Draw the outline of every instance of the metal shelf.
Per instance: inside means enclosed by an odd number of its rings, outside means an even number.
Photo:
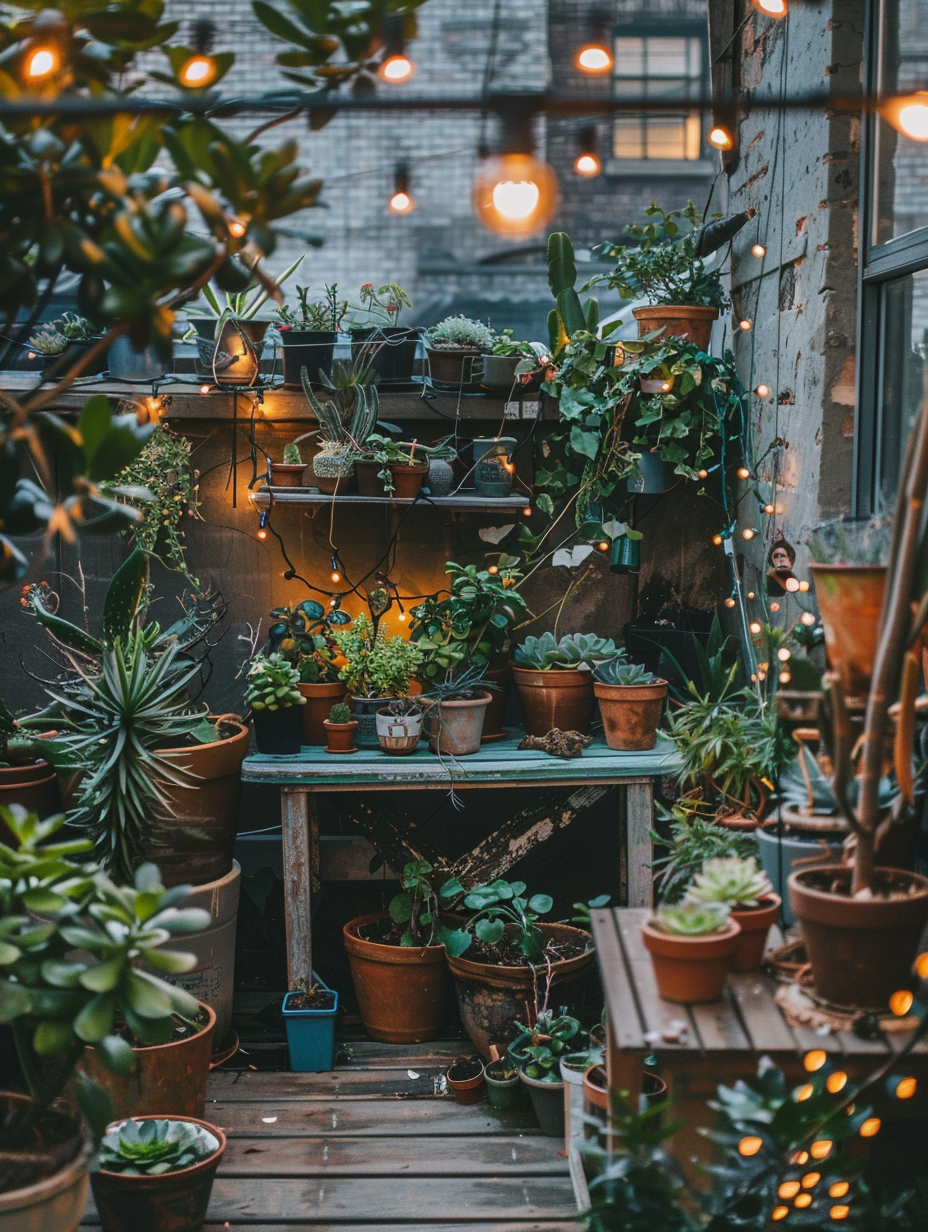
[[[260,508],[268,508],[272,502],[277,504],[312,505],[336,504],[378,506],[390,505],[403,506],[417,505],[423,508],[445,509],[476,512],[521,511],[530,504],[531,498],[525,495],[512,495],[505,497],[489,497],[476,493],[466,493],[443,497],[421,497],[416,500],[391,498],[390,496],[328,495],[308,488],[292,487],[266,486],[253,492],[254,503]]]

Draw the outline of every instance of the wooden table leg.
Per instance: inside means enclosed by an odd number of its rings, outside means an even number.
[[[310,793],[303,791],[295,791],[285,787],[281,791],[282,847],[284,882],[288,978],[288,990],[306,990],[312,985],[312,905],[311,876]]]
[[[646,907],[652,905],[652,871],[653,853],[651,835],[653,816],[652,785],[650,781],[624,785],[626,835],[625,836],[628,897],[627,907]]]

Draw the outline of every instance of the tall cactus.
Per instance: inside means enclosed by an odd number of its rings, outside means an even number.
[[[565,232],[556,232],[549,235],[547,251],[548,281],[557,306],[548,314],[549,343],[553,358],[557,358],[575,333],[586,329],[594,330],[598,324],[598,303],[594,300],[588,300],[585,311],[575,287],[577,276],[573,245]]]

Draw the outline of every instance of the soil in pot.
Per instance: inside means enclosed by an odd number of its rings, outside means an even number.
[[[524,729],[527,735],[542,736],[552,729],[575,730],[589,735],[592,724],[594,704],[593,674],[588,670],[539,670],[522,668],[514,665],[512,671],[522,709]]]
[[[732,971],[738,973],[758,970],[763,962],[769,930],[777,920],[781,904],[780,896],[776,894],[769,894],[759,901],[755,908],[736,908],[731,911],[731,918],[737,921],[742,931],[736,941]]]
[[[608,747],[615,750],[633,751],[653,749],[656,745],[657,733],[668,689],[666,681],[660,680],[648,685],[624,686],[594,682],[594,692],[598,701]]]
[[[792,909],[800,924],[818,995],[833,1004],[885,1010],[892,992],[909,987],[911,971],[928,917],[928,878],[915,873],[883,868],[875,869],[872,899],[850,898],[851,869],[843,865],[831,865],[795,872],[788,878]]]
[[[362,1022],[370,1038],[390,1043],[420,1042],[438,1038],[442,1027],[449,986],[449,978],[443,946],[401,946],[401,939],[406,926],[399,927],[389,916],[369,915],[356,918],[343,927],[343,939],[348,958]]]
[[[323,726],[326,734],[325,751],[329,754],[350,754],[359,751],[355,742],[357,729],[359,725],[357,720],[342,724],[334,724],[325,719]]]
[[[480,750],[485,714],[491,700],[491,694],[487,691],[474,691],[473,695],[442,701],[431,707],[426,714],[425,723],[429,738],[429,745],[433,752],[456,757],[475,754]]]
[[[728,973],[733,969],[734,953],[741,926],[729,917],[722,931],[693,937],[671,935],[648,923],[641,924],[642,941],[650,954],[659,995],[666,1000],[678,1003],[701,1003],[715,1001],[721,997]]]
[[[393,494],[396,499],[416,499],[429,470],[428,464],[411,465],[407,464],[391,463],[389,467],[393,480],[395,490]]]
[[[707,350],[710,342],[713,322],[719,317],[718,308],[696,305],[658,305],[636,308],[631,310],[639,325],[639,337],[655,334],[656,339],[670,337],[692,341],[703,350]]]
[[[518,1068],[497,1060],[487,1065],[484,1072],[488,1102],[491,1107],[501,1111],[514,1109],[521,1106],[524,1087],[520,1080]]]
[[[458,1057],[446,1073],[448,1084],[452,1089],[456,1102],[461,1105],[473,1105],[483,1097],[485,1092],[484,1071],[483,1065],[477,1057]]]
[[[553,1082],[532,1079],[521,1069],[520,1080],[528,1089],[532,1104],[542,1132],[546,1136],[563,1139],[565,1135],[566,1123],[564,1092],[564,1085],[563,1081]]]
[[[302,744],[308,746],[320,746],[326,744],[326,731],[325,724],[333,705],[344,700],[347,693],[347,687],[341,680],[331,682],[299,683],[297,687],[302,696],[306,698],[306,702],[302,709]]]
[[[201,1126],[217,1140],[218,1148],[212,1155],[180,1170],[153,1176],[135,1176],[100,1169],[91,1176],[91,1187],[104,1232],[199,1232],[206,1218],[215,1175],[225,1150],[226,1139],[222,1129],[198,1118],[173,1116],[169,1119],[192,1122]],[[164,1119],[159,1116],[137,1119]]]
[[[301,706],[285,706],[275,711],[265,709],[253,711],[252,715],[255,731],[257,751],[262,754],[275,755],[294,755],[300,752],[302,736],[302,725]]]
[[[79,1119],[60,1109],[51,1107],[40,1114],[26,1142],[19,1148],[0,1149],[0,1194],[34,1185],[38,1182],[54,1176],[79,1155],[84,1144],[84,1137]],[[5,1118],[15,1108],[23,1109],[29,1102],[26,1096],[0,1091],[0,1110]]]

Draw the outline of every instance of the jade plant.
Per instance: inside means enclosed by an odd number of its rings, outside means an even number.
[[[491,353],[495,339],[494,331],[487,325],[479,321],[458,315],[447,317],[426,331],[426,343],[429,348],[437,350],[475,350],[485,353]]]
[[[713,904],[720,903],[732,909],[748,909],[759,906],[761,900],[773,893],[773,887],[764,871],[758,869],[754,857],[740,857],[736,855],[710,858],[704,861],[701,871],[696,874],[686,892],[685,903]]]
[[[256,655],[250,664],[247,673],[246,704],[253,710],[277,710],[305,704],[306,699],[298,689],[299,673],[279,651],[266,655]]]
[[[553,900],[549,895],[541,894],[525,897],[526,884],[520,881],[508,882],[502,879],[466,891],[458,878],[451,878],[439,888],[439,897],[446,901],[463,898],[464,906],[473,913],[461,928],[442,930],[441,939],[448,953],[455,957],[460,956],[471,946],[474,936],[487,946],[494,947],[502,940],[507,926],[514,930],[519,948],[526,957],[535,961],[543,955],[546,938],[537,923],[540,916],[547,914],[553,908]]]
[[[351,616],[340,608],[326,609],[315,600],[304,600],[292,607],[284,606],[272,609],[269,615],[271,622],[266,647],[269,652],[279,652],[298,669],[300,683],[330,683],[339,679],[335,662],[337,655],[333,630],[351,623]]]
[[[382,625],[363,613],[355,620],[353,628],[338,630],[333,637],[346,662],[339,672],[339,679],[345,681],[352,696],[369,698],[403,696],[407,694],[411,679],[421,663],[423,655],[419,647],[397,635],[388,638]]]
[[[664,904],[657,911],[652,922],[658,928],[669,935],[685,937],[706,935],[722,930],[729,916],[729,908],[725,904],[716,902],[706,903],[686,901],[679,904]]]
[[[517,1020],[518,1034],[507,1050],[508,1059],[520,1066],[525,1076],[539,1081],[559,1084],[563,1081],[560,1072],[560,1060],[575,1049],[572,1042],[580,1034],[581,1028],[580,1022],[567,1014],[563,1006],[558,1014],[549,1009],[541,1009],[534,1025],[526,1025]]]
[[[101,1142],[96,1162],[97,1169],[129,1176],[157,1176],[191,1167],[215,1154],[219,1147],[219,1141],[203,1126],[189,1122],[169,1119],[136,1120],[129,1117],[107,1133]]]
[[[345,702],[338,702],[331,707],[327,720],[330,724],[339,726],[351,723],[354,720],[349,707]]]
[[[645,686],[657,683],[659,679],[655,674],[647,670],[643,665],[629,662],[623,655],[618,655],[612,659],[597,664],[593,670],[594,679],[602,684],[626,687]]]
[[[558,640],[549,631],[537,637],[531,635],[515,648],[513,656],[516,666],[540,671],[592,668],[601,663],[616,657],[618,649],[612,639],[604,639],[592,634],[575,634],[565,635]]]

